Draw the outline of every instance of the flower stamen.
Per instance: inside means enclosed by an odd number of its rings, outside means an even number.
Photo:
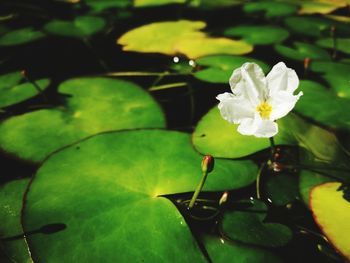
[[[256,109],[259,113],[262,119],[268,119],[270,116],[272,110],[272,106],[266,102],[262,102],[261,104],[256,107]]]

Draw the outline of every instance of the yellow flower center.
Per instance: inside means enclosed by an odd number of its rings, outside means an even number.
[[[262,102],[261,104],[256,107],[256,109],[259,113],[262,119],[268,119],[270,115],[272,110],[272,106],[266,102]]]

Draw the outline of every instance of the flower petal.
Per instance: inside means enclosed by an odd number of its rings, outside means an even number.
[[[262,120],[258,128],[255,132],[254,135],[257,137],[261,137],[268,138],[272,137],[278,133],[278,127],[277,123],[274,122],[269,120]]]
[[[269,73],[266,78],[267,80],[267,86],[269,90],[269,96],[274,96],[275,93],[280,91],[284,91],[288,92],[292,94],[297,88],[299,84],[299,79],[296,73],[293,69],[288,68],[283,62],[279,62],[279,63],[275,65]]]
[[[263,101],[267,94],[267,86],[265,76],[261,68],[257,64],[253,63],[244,63],[241,68],[234,70],[231,76],[229,81],[231,89],[234,95],[244,97],[251,102],[252,107],[256,107],[261,101]]]
[[[272,110],[269,119],[273,121],[283,117],[289,113],[294,107],[296,103],[303,94],[304,93],[300,92],[296,95],[294,95],[286,91],[280,91],[276,93],[275,92],[274,96],[269,98],[268,103],[272,106]]]
[[[243,135],[255,135],[256,130],[257,130],[260,125],[262,121],[262,120],[258,113],[257,112],[254,116],[254,118],[246,118],[241,120],[240,124],[237,129],[237,131]]]
[[[220,102],[218,106],[218,107],[223,118],[228,121],[235,124],[239,123],[242,119],[247,118],[253,118],[254,116],[254,108],[252,108],[249,102],[243,98],[237,97],[230,93],[225,92],[227,93],[220,94],[216,97]]]

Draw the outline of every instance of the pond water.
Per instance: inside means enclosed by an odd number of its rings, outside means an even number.
[[[41,1],[3,0],[0,4],[0,119],[0,262],[276,262],[345,262],[350,260],[350,194],[349,190],[350,126],[350,2],[346,0],[270,1],[210,0],[61,0]],[[237,125],[225,121],[218,110],[216,95],[230,91],[229,80],[232,72],[247,62],[257,63],[266,75],[281,61],[296,72],[300,81],[295,93],[304,92],[291,113],[277,121],[279,131],[272,140],[239,134]],[[208,177],[192,209],[189,204],[203,173]],[[206,154],[215,158],[213,171],[206,173],[201,162]],[[292,76],[278,82],[281,86],[292,82]]]

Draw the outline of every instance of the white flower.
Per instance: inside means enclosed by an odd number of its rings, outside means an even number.
[[[292,93],[297,89],[299,82],[298,76],[295,71],[287,67],[283,62],[279,62],[272,69],[266,77],[260,67],[254,63],[244,63],[241,68],[234,70],[229,82],[231,87],[232,93],[227,93],[220,94],[216,97],[220,102],[218,107],[223,118],[228,121],[235,124],[239,124],[238,128],[238,132],[244,135],[253,135],[257,137],[272,137],[278,133],[278,127],[275,120],[282,118],[292,110],[299,98],[304,93],[300,92],[296,96]]]

